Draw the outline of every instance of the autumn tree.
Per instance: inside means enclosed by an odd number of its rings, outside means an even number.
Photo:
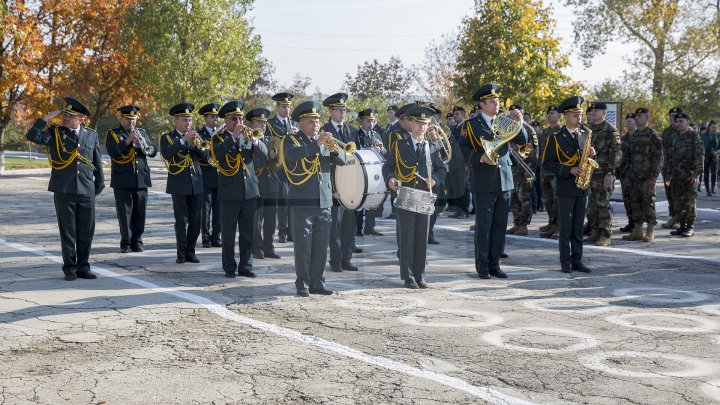
[[[687,93],[682,89],[713,88],[717,89],[720,58],[720,1],[666,0],[566,0],[567,5],[580,7],[580,13],[575,20],[575,39],[580,43],[581,55],[586,65],[590,65],[595,57],[604,53],[609,41],[619,39],[640,48],[632,62],[638,69],[631,74],[649,89],[653,99],[674,97],[676,92]]]
[[[426,48],[424,60],[419,67],[419,73],[417,79],[418,86],[422,93],[422,97],[426,100],[434,102],[436,106],[444,111],[450,110],[455,103],[455,95],[453,92],[453,80],[458,76],[457,63],[459,42],[457,33],[445,34],[438,40],[432,40]]]
[[[345,85],[348,91],[351,96],[360,100],[375,98],[381,98],[390,102],[394,102],[402,99],[408,95],[415,79],[416,74],[414,69],[404,66],[399,57],[391,57],[387,63],[381,63],[376,59],[371,62],[367,61],[357,67],[357,73],[353,76],[346,73],[346,80]]]
[[[521,102],[530,113],[544,110],[549,103],[557,103],[567,96],[578,93],[581,87],[561,71],[569,64],[567,56],[559,51],[559,41],[554,31],[556,22],[551,17],[551,12],[541,1],[523,0],[476,0],[475,14],[464,19],[459,39],[458,75],[453,81],[456,93],[465,103],[470,103],[473,94],[482,83],[494,82],[500,84],[504,104],[510,102]]]

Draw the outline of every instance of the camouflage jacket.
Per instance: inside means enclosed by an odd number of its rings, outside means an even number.
[[[642,130],[637,130],[631,134],[623,147],[622,155],[625,171],[624,175],[629,178],[636,181],[652,180],[657,179],[661,169],[663,154],[663,148],[662,141],[659,134],[653,129],[647,127]]]
[[[523,124],[524,127],[528,134],[528,140],[529,142],[525,145],[513,145],[516,151],[520,148],[528,148],[531,150],[523,160],[527,163],[530,168],[534,169],[538,163],[538,138],[533,128],[527,124]],[[513,174],[520,174],[525,172],[520,165],[516,163],[514,158],[512,158],[513,165],[512,166],[512,170]]]
[[[622,153],[625,153],[626,147],[627,142],[631,135],[631,131],[627,131],[624,135],[621,136],[621,152],[620,159],[621,157],[621,162],[616,171],[616,175],[618,178],[622,178],[626,177],[627,167],[629,162]]]
[[[676,132],[672,147],[673,153],[666,158],[669,168],[669,178],[678,179],[686,179],[692,176],[699,176],[703,173],[704,151],[703,143],[698,134],[690,128],[689,130],[682,134]]]
[[[663,144],[663,155],[665,159],[662,166],[662,172],[663,178],[667,177],[669,178],[671,174],[670,173],[669,158],[667,158],[673,154],[673,145],[674,141],[677,136],[677,132],[676,128],[672,124],[663,130],[661,139]]]
[[[593,141],[593,146],[596,151],[596,155],[594,159],[599,165],[595,173],[601,173],[615,175],[617,169],[620,165],[622,161],[621,140],[620,135],[617,129],[606,121],[598,125],[590,124],[589,127],[592,131]]]

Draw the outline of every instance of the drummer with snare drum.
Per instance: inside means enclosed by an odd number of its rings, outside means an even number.
[[[428,142],[425,137],[434,110],[417,105],[407,111],[407,115],[410,119],[410,135],[402,140],[394,142],[388,151],[388,155],[382,171],[389,188],[398,192],[398,205],[397,225],[399,245],[400,275],[406,288],[415,289],[428,287],[425,277],[429,223],[430,216],[434,210],[434,203],[437,196],[437,186],[445,178],[447,171],[442,161],[438,150],[435,145]]]

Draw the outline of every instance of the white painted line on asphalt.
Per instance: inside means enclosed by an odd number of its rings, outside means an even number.
[[[482,340],[488,343],[505,349],[533,353],[549,353],[554,354],[577,351],[586,349],[599,345],[598,340],[587,334],[567,329],[547,327],[525,327],[521,329],[500,329],[485,333],[482,337]],[[539,335],[556,337],[558,336],[576,338],[580,342],[561,348],[555,349],[551,348],[531,347],[505,343],[503,339],[504,335],[514,335],[523,334],[527,335],[527,332],[535,332]],[[536,339],[525,336],[525,341],[534,342]]]
[[[223,318],[286,338],[322,348],[328,351],[378,367],[435,382],[464,392],[493,404],[529,404],[531,403],[519,398],[504,394],[492,388],[475,386],[461,379],[443,374],[411,366],[388,358],[367,354],[353,348],[313,336],[303,334],[294,330],[270,323],[256,320],[231,311],[224,306],[204,297],[171,288],[166,288],[138,278],[119,274],[102,268],[93,266],[93,270],[103,276],[110,277],[160,293],[171,295],[199,305],[211,312]],[[0,239],[0,244],[23,251],[47,258],[55,263],[62,263],[62,258],[53,254],[22,245]]]
[[[720,402],[720,380],[715,380],[713,381],[706,382],[701,385],[702,392],[710,398],[716,401],[716,402]]]
[[[656,352],[619,351],[615,352],[603,352],[581,357],[581,361],[586,367],[613,375],[624,377],[645,378],[678,377],[696,377],[708,375],[715,373],[718,367],[717,364],[677,354]],[[647,363],[657,366],[657,360],[668,360],[672,362],[677,362],[684,363],[688,366],[684,369],[674,371],[670,370],[662,370],[646,372],[628,370],[608,365],[608,360],[613,359],[613,365],[622,364],[621,358],[629,358],[633,360],[633,363],[637,364],[636,359],[641,358],[652,360]]]
[[[584,246],[584,250],[594,250],[612,253],[622,252],[634,254],[642,256],[663,258],[680,259],[694,260],[716,264],[720,264],[720,258],[709,258],[698,256],[679,255],[668,253],[655,252],[638,250],[634,249],[614,247]],[[559,241],[552,239],[548,239],[514,235],[506,235],[507,238],[557,245]],[[440,229],[462,232],[469,234],[473,234],[475,232],[468,230],[446,225],[436,225],[435,228]],[[378,219],[377,221],[382,221]]]
[[[664,331],[682,333],[702,333],[716,331],[719,324],[703,317],[684,314],[664,313],[652,312],[646,313],[633,313],[605,317],[606,321],[622,326],[637,329],[655,331]],[[631,318],[637,318],[639,317],[664,318],[674,318],[683,321],[688,321],[698,324],[695,326],[681,327],[650,325],[631,320]],[[667,320],[664,321],[663,324],[667,324]],[[657,323],[661,323],[658,319]]]

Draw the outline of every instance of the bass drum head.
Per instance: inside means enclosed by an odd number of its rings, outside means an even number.
[[[357,150],[355,154],[348,155],[345,166],[335,166],[333,173],[333,186],[335,197],[344,208],[352,210],[375,208],[384,201],[385,189],[382,174],[383,158],[376,150]]]

